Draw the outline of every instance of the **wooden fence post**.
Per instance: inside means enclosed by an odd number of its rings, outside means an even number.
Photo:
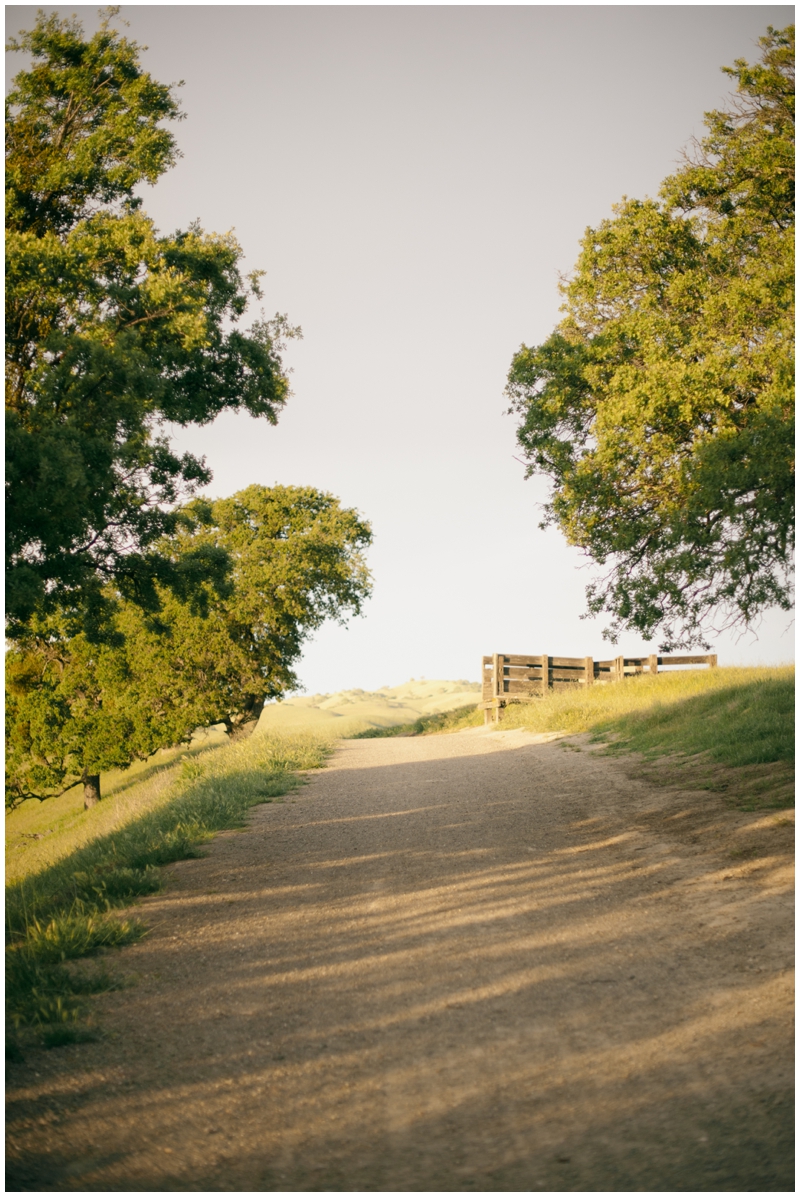
[[[585,682],[588,687],[594,684],[594,662],[592,657],[586,657],[584,661],[585,675]]]
[[[625,675],[624,666],[624,656],[619,656],[614,659],[615,665],[615,680],[619,681],[623,680]]]
[[[718,660],[717,658],[717,654],[712,654],[707,657],[708,664],[711,669],[717,667]]]
[[[493,656],[493,699],[494,703],[493,716],[493,722],[500,722],[500,704],[499,697],[501,693],[500,660],[500,655],[495,653]]]
[[[648,659],[649,667],[649,672],[652,674],[658,674],[658,656],[651,654]]]
[[[549,687],[549,655],[542,655],[541,659],[542,677],[542,696],[545,697]]]

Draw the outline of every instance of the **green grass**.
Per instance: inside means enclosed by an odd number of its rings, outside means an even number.
[[[16,1027],[38,1030],[39,1041],[51,1046],[77,1041],[88,1032],[78,1024],[86,994],[108,988],[114,981],[103,969],[90,974],[70,969],[67,962],[134,941],[147,932],[140,920],[121,917],[114,911],[161,887],[159,866],[192,856],[218,831],[243,826],[248,808],[283,796],[301,784],[300,770],[321,767],[331,750],[330,740],[307,733],[256,735],[243,742],[211,748],[162,768],[155,790],[150,777],[141,782],[138,807],[136,785],[105,798],[101,833],[91,835],[98,822],[93,810],[85,813],[90,835],[81,837],[72,812],[59,836],[58,830],[46,841],[50,859],[28,858],[29,870],[20,865],[6,892],[6,1015]],[[8,818],[12,825],[26,825],[24,807]]]
[[[176,776],[175,766],[182,768],[189,761],[205,755],[209,749],[227,745],[229,741],[221,729],[212,728],[195,736],[191,745],[161,751],[148,761],[135,763],[127,770],[115,770],[102,775],[103,800],[89,811],[84,811],[82,786],[77,786],[63,795],[40,802],[31,800],[6,815],[6,884],[39,871],[91,841],[114,831],[163,801]]]
[[[794,668],[789,666],[771,669],[734,667],[633,676],[622,682],[551,695],[540,701],[508,707],[500,728],[524,727],[534,731],[590,732],[598,736],[613,737],[620,746],[647,753],[711,753],[714,759],[731,766],[793,759]]]
[[[672,705],[661,703],[654,708],[619,717],[597,730],[609,732],[615,736],[615,747],[638,752],[650,757],[673,753],[691,756],[705,753],[711,760],[732,767],[793,761],[794,751],[794,678],[767,678],[725,685],[708,693],[695,695]]]

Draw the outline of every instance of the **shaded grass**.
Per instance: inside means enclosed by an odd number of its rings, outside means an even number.
[[[160,751],[147,762],[136,762],[127,770],[114,770],[101,775],[103,800],[89,811],[83,810],[83,787],[79,785],[62,795],[42,802],[30,800],[6,815],[6,883],[13,882],[33,872],[38,872],[87,843],[122,826],[163,801],[175,778],[175,766],[182,767],[187,761],[228,743],[228,738],[215,727],[196,734],[191,745]]]
[[[303,783],[298,771],[322,766],[332,748],[329,740],[306,733],[253,736],[246,741],[213,749],[175,764],[162,781],[158,804],[138,813],[128,804],[126,821],[61,856],[54,836],[52,862],[8,885],[6,896],[6,1010],[15,1027],[37,1028],[49,1046],[74,1041],[85,1032],[76,1030],[85,994],[108,988],[113,979],[104,971],[87,978],[65,967],[67,962],[134,941],[147,931],[139,920],[119,917],[114,910],[160,888],[159,866],[192,856],[218,831],[242,826],[249,807],[281,797]]]
[[[349,736],[352,739],[366,739],[399,736],[415,736],[455,731],[463,728],[483,725],[484,720],[483,713],[473,703],[447,711],[423,716],[410,723],[386,727],[372,727]]]
[[[791,761],[794,755],[794,679],[765,677],[727,685],[708,693],[694,695],[672,705],[660,703],[653,709],[622,716],[597,729],[615,736],[615,747],[638,752],[650,757],[676,752],[687,756],[705,754],[712,760],[733,767]]]

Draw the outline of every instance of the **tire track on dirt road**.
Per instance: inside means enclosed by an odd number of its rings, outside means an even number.
[[[102,1040],[30,1055],[9,1071],[9,1187],[15,1190],[551,1190],[788,1189],[793,1185],[791,1081],[791,825],[784,812],[729,812],[715,796],[653,788],[579,739],[554,743],[527,733],[473,729],[452,735],[344,742],[329,766],[287,801],[254,808],[246,832],[219,835],[205,857],[171,866],[166,890],[139,904],[152,934],[112,958],[131,985],[96,999]]]

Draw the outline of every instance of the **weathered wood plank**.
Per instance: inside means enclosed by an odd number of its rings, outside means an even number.
[[[710,664],[710,659],[709,655],[691,655],[689,656],[675,656],[659,657],[659,664],[668,665]],[[715,662],[717,657],[713,654]]]
[[[485,701],[491,698],[492,694],[492,656],[482,656],[482,668],[481,672],[482,680],[482,699]]]

